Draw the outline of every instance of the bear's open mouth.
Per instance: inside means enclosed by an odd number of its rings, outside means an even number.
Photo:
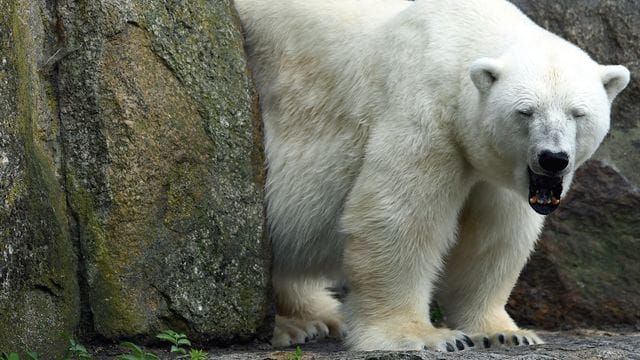
[[[538,213],[543,215],[547,215],[554,211],[559,205],[562,193],[562,177],[552,177],[536,174],[528,167],[529,181],[529,202],[531,207]]]

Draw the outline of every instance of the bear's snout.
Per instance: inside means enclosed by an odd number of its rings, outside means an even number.
[[[565,152],[552,152],[548,150],[544,150],[539,154],[538,158],[538,162],[542,169],[552,174],[556,174],[566,169],[569,163],[569,155]]]

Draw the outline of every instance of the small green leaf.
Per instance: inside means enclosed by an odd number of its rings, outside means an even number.
[[[178,345],[186,345],[191,346],[191,341],[186,338],[182,338],[178,340]]]
[[[176,338],[178,334],[174,331],[170,329],[167,329],[160,333],[163,334],[164,334],[172,338]]]
[[[129,349],[133,352],[133,355],[135,355],[139,357],[144,356],[144,352],[143,351],[140,347],[133,343],[129,342],[125,342],[121,343],[121,345]]]
[[[175,353],[186,354],[186,350],[183,348],[173,345],[172,344],[170,352],[173,353]]]
[[[289,360],[302,360],[302,353],[303,355],[302,349],[298,346],[297,345],[295,352],[291,355],[289,356]]]
[[[20,360],[19,354],[15,352],[7,353],[8,352],[3,352],[1,358],[4,360]]]
[[[120,355],[116,357],[116,360],[141,360],[140,357],[132,355],[133,354],[128,354],[124,355]]]
[[[27,357],[28,355],[29,359],[34,360],[39,360],[39,354],[36,352],[27,352]]]
[[[177,341],[173,336],[163,333],[157,335],[157,338],[170,342],[173,344],[177,345]]]
[[[87,353],[87,349],[82,345],[80,344],[76,344],[72,347],[72,351],[78,353]]]

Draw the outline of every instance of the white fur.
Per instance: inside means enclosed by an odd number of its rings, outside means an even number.
[[[608,130],[610,103],[629,81],[629,72],[622,66],[601,66],[592,61],[583,51],[535,25],[511,4],[503,0],[429,1],[377,0],[235,0],[245,30],[250,63],[260,95],[265,127],[265,146],[268,165],[267,214],[274,249],[274,282],[280,315],[273,345],[286,345],[324,331],[318,320],[334,335],[341,334],[343,315],[347,326],[347,343],[354,349],[420,349],[424,346],[444,351],[467,333],[477,341],[503,334],[539,340],[535,334],[518,328],[503,307],[539,233],[543,219],[528,206],[528,169],[542,173],[536,157],[542,150],[567,152],[571,163],[562,174],[567,189],[576,168],[592,155]],[[325,282],[342,280],[345,275],[350,288],[342,316],[324,287]],[[437,295],[454,330],[434,328],[429,321],[429,301]]]

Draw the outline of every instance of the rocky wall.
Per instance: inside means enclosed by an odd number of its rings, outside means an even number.
[[[167,327],[186,332],[194,340],[218,342],[244,341],[269,335],[272,314],[269,283],[270,247],[264,234],[263,193],[264,178],[261,129],[256,97],[245,62],[240,28],[231,1],[59,0],[1,0],[0,11],[0,199],[0,350],[30,350],[53,356],[65,349],[63,335],[116,340],[127,337],[150,338]]]

